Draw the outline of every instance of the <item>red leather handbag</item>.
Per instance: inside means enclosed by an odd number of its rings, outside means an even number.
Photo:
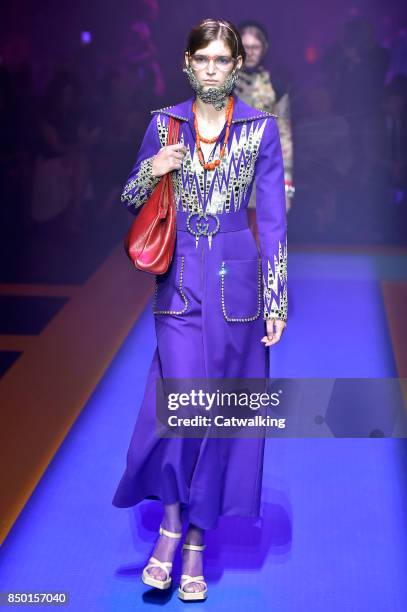
[[[141,210],[132,224],[129,231],[124,240],[125,251],[137,269],[156,275],[164,274],[168,269],[172,259],[175,245],[176,231],[176,218],[175,201],[172,182],[171,171],[163,175],[146,202],[142,205]],[[179,132],[179,121],[170,116],[168,131],[167,144],[177,144]]]

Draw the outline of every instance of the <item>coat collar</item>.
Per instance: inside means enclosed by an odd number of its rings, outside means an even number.
[[[260,110],[248,105],[240,98],[236,94],[232,94],[234,98],[234,108],[232,124],[259,119],[269,116],[277,117],[277,116],[269,112]],[[152,113],[160,113],[174,117],[180,120],[187,121],[191,124],[193,124],[192,104],[195,99],[195,95],[184,101],[178,104],[150,111]]]

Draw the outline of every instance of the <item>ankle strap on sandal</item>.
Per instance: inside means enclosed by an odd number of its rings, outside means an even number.
[[[183,549],[201,551],[205,550],[206,546],[206,544],[202,545],[197,545],[185,543],[184,545],[183,543]]]
[[[165,535],[172,538],[178,539],[182,537],[182,532],[174,532],[164,529],[160,524],[160,527],[159,531],[160,535]]]

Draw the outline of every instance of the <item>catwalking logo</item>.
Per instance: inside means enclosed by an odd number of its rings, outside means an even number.
[[[254,417],[239,417],[235,415],[225,415],[223,409],[227,408],[256,411],[263,407],[279,405],[280,399],[278,393],[258,393],[242,391],[238,392],[222,392],[218,389],[214,392],[208,392],[201,389],[197,390],[194,389],[188,392],[178,393],[169,393],[167,397],[169,411],[176,411],[183,408],[195,407],[206,412],[211,411],[215,412],[213,424],[218,427],[272,427],[285,428],[285,418],[276,419],[269,416],[264,417],[258,413]],[[186,427],[195,426],[209,427],[212,423],[212,418],[197,414],[192,418],[180,418],[173,416],[169,417],[168,422],[170,426],[181,425]]]
[[[281,387],[269,388],[266,379],[224,379],[216,382],[198,379],[181,379],[166,379],[164,385],[157,384],[157,408],[158,424],[157,431],[159,435],[180,435],[190,437],[265,437],[268,429],[283,430],[287,427],[286,418],[281,418],[283,392]]]

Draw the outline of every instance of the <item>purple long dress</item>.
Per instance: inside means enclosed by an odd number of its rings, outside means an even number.
[[[284,173],[279,134],[275,117],[269,113],[253,108],[234,95],[235,106],[228,144],[221,164],[214,170],[204,170],[198,159],[192,108],[193,97],[179,104],[154,111],[134,165],[123,190],[122,203],[135,215],[158,182],[151,175],[152,158],[166,142],[169,116],[180,119],[180,140],[188,148],[181,169],[173,173],[177,215],[176,247],[170,269],[163,276],[157,276],[153,307],[157,344],[146,383],[144,396],[127,454],[127,465],[111,503],[118,507],[130,507],[145,499],[158,499],[167,504],[179,501],[182,507],[188,506],[189,521],[203,529],[215,528],[219,515],[260,516],[260,506],[265,438],[165,438],[156,436],[155,382],[157,377],[246,378],[266,378],[269,374],[269,351],[260,340],[265,334],[265,318],[287,319],[287,245]],[[256,183],[256,207],[260,251],[248,225],[247,210],[254,179]],[[224,127],[209,157],[218,158],[225,131]],[[214,231],[211,240],[199,228],[198,221],[207,223],[208,233]],[[203,211],[207,214],[206,220],[198,217]]]

